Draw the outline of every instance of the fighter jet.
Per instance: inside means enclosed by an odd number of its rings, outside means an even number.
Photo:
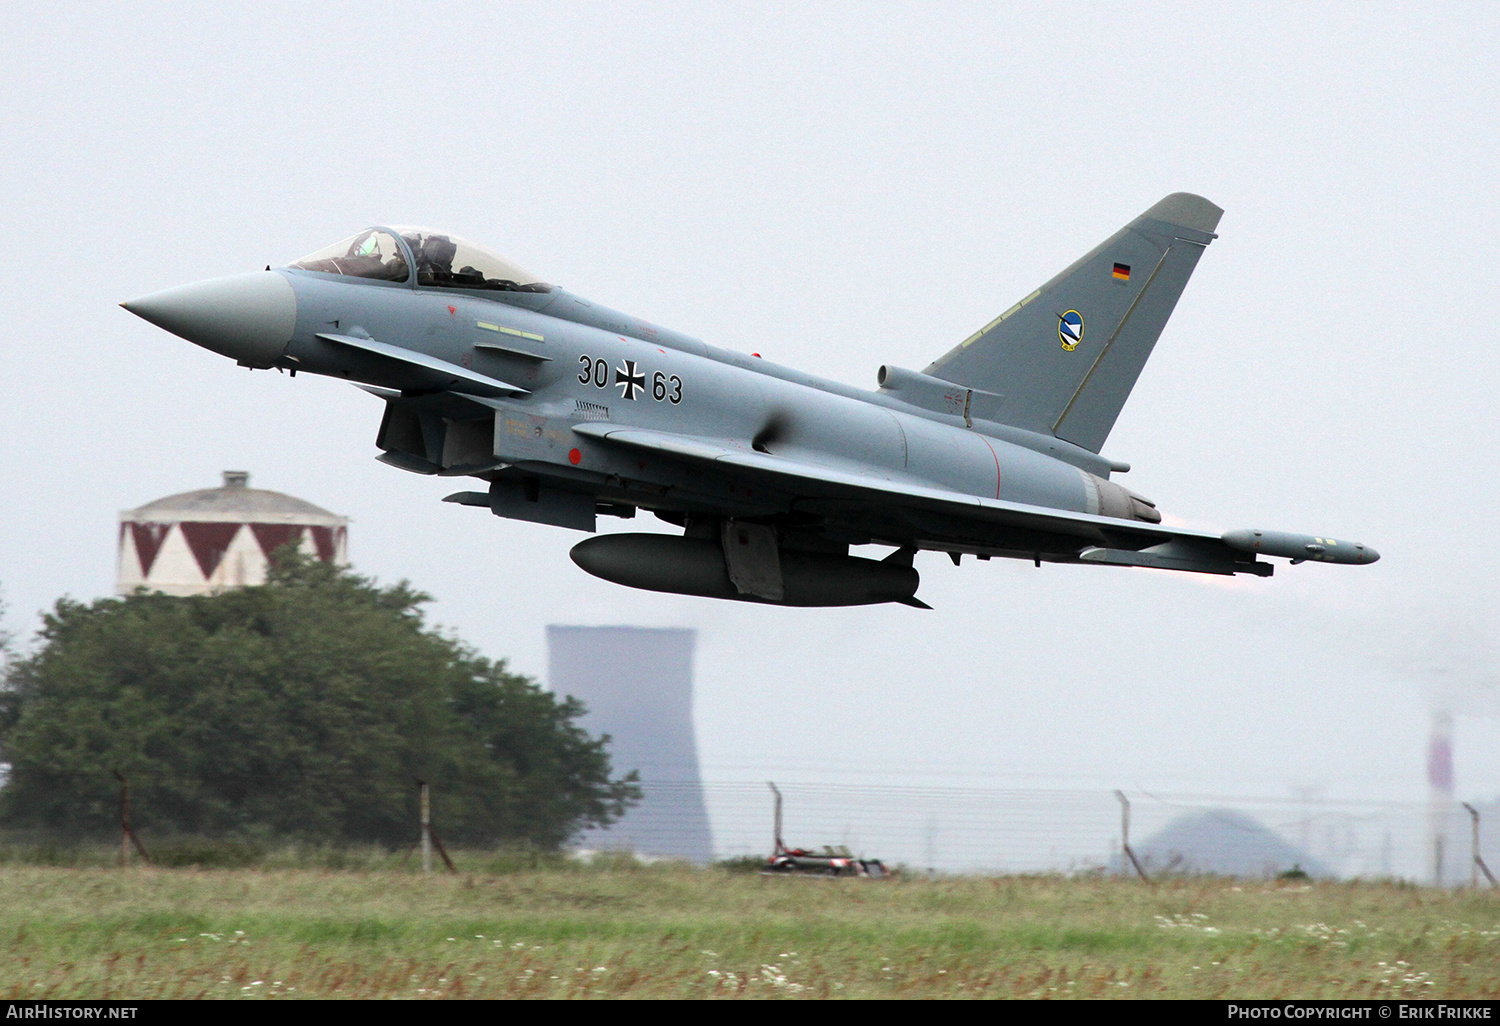
[[[875,390],[863,390],[724,349],[585,300],[462,238],[420,227],[375,226],[283,267],[186,284],[122,303],[127,311],[246,367],[327,375],[356,383],[385,402],[376,442],[382,462],[417,474],[477,478],[485,488],[455,492],[445,500],[507,517],[594,533],[599,516],[629,519],[646,510],[683,533],[610,533],[583,540],[570,551],[577,566],[608,581],[648,590],[793,606],[826,606],[897,602],[920,607],[917,551],[961,556],[1270,576],[1269,558],[1364,565],[1380,558],[1366,544],[1257,528],[1216,533],[1165,525],[1155,503],[1110,479],[1130,467],[1101,455],[1106,440],[1221,216],[1223,210],[1199,196],[1180,192],[1166,197],[921,371],[882,365]],[[850,555],[856,546],[888,546],[884,559]]]

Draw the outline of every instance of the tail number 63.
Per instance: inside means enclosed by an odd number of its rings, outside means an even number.
[[[652,378],[652,397],[657,401],[668,400],[674,405],[680,403],[682,395],[682,380],[676,375],[667,376],[662,371],[656,371]]]

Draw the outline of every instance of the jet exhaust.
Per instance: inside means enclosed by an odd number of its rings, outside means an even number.
[[[731,580],[721,544],[712,540],[668,535],[627,533],[593,537],[578,544],[569,552],[574,562],[587,573],[618,584],[653,591],[803,607],[863,605],[890,602],[918,604],[914,597],[921,579],[912,566],[861,558],[783,549],[779,550],[783,597],[778,601],[740,592]]]

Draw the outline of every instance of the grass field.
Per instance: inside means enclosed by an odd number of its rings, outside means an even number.
[[[165,869],[0,865],[0,994],[10,998],[541,997],[1073,997],[1492,998],[1500,996],[1500,893],[1436,890],[1397,884],[1284,884],[1183,878],[1148,887],[1130,880],[1051,877],[846,879],[767,877],[727,870],[616,863],[426,876],[398,869]]]

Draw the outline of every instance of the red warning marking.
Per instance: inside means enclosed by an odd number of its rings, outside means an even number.
[[[181,522],[180,529],[204,577],[211,578],[221,562],[228,548],[241,527],[240,523],[206,522]]]
[[[451,316],[452,315],[456,315],[456,307],[450,304],[447,308]]]
[[[168,523],[140,523],[132,522],[128,525],[134,539],[143,577],[149,575],[158,553],[172,525]]]
[[[568,457],[571,464],[576,465],[580,463],[582,456],[581,450],[574,448],[568,452]]]
[[[981,440],[985,442],[986,445],[990,450],[995,461],[996,473],[996,498],[1000,499],[1000,485],[1001,471],[998,456],[990,443],[984,436],[980,435]]]
[[[338,547],[346,537],[346,529],[341,527],[336,528],[317,526],[313,526],[308,529],[313,538],[319,559],[325,562],[330,562],[334,559]]]
[[[289,525],[250,523],[250,528],[263,554],[268,558],[280,547],[289,543],[294,544],[300,541],[303,528],[299,525]]]

